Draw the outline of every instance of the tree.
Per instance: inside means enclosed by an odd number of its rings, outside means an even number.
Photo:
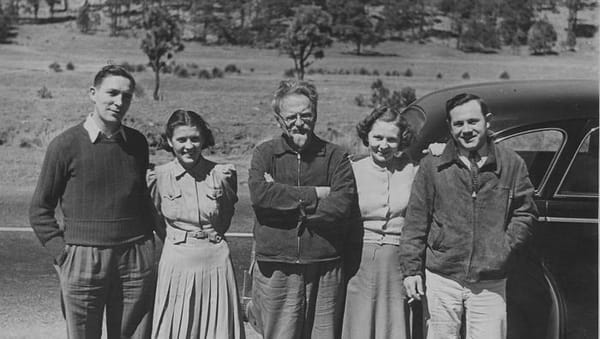
[[[61,3],[61,0],[46,0],[47,5],[48,4],[50,12],[51,17],[53,17],[54,13],[54,6],[57,4]]]
[[[172,16],[164,9],[160,7],[151,7],[145,17],[143,23],[143,27],[146,32],[141,44],[141,48],[149,58],[149,62],[155,74],[155,88],[153,94],[154,101],[159,99],[158,92],[159,92],[160,80],[159,74],[161,70],[165,65],[163,58],[169,59],[173,57],[173,53],[178,52],[183,50],[184,46],[181,40],[182,32],[176,17]]]
[[[411,39],[416,40],[423,38],[425,28],[424,27],[427,23],[426,17],[425,4],[424,0],[383,0],[385,23],[386,29],[397,31],[411,30]],[[415,28],[419,28],[416,32]]]
[[[528,43],[529,47],[533,54],[546,54],[552,51],[552,47],[553,47],[557,39],[557,35],[555,29],[548,21],[542,20],[534,23],[531,27],[528,33]]]
[[[576,45],[576,34],[575,32],[577,24],[577,15],[579,11],[588,8],[596,8],[597,4],[596,0],[566,0],[566,6],[569,12],[568,18],[567,33],[567,40],[566,42],[568,47],[573,50]]]
[[[0,6],[0,43],[4,43],[7,42],[12,35],[12,20],[9,14]]]
[[[27,0],[27,5],[29,5],[33,11],[34,15],[34,19],[37,23],[38,19],[38,14],[39,10],[40,0]]]
[[[333,34],[341,41],[353,43],[356,47],[356,54],[361,55],[361,47],[364,45],[374,46],[383,40],[383,27],[378,23],[377,19],[370,16],[365,7],[367,1],[355,0],[344,1],[342,0],[334,0],[328,2],[328,8],[330,13],[334,12],[336,18],[333,22]]]
[[[324,57],[324,48],[331,46],[332,40],[330,36],[331,28],[331,16],[319,7],[310,5],[304,5],[294,8],[295,15],[291,19],[285,32],[278,40],[278,44],[281,52],[286,54],[293,59],[296,76],[301,80],[304,78],[305,70],[310,65],[316,60]],[[309,61],[312,56],[313,60]]]
[[[505,0],[505,3],[500,8],[500,15],[501,19],[500,28],[500,34],[505,44],[517,46],[527,43],[527,33],[532,24],[534,16],[534,6],[536,6],[535,0]]]

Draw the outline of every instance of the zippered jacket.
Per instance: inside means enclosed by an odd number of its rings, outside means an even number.
[[[533,199],[534,189],[529,179],[527,168],[522,158],[512,150],[488,140],[488,158],[474,180],[468,167],[459,159],[455,144],[451,139],[440,157],[428,155],[423,159],[414,181],[401,240],[401,255],[403,259],[403,272],[405,276],[422,275],[424,267],[433,272],[461,282],[473,282],[505,278],[509,255],[530,237],[533,224],[537,217],[537,209]]]
[[[341,147],[325,141],[313,135],[308,147],[299,153],[293,150],[283,135],[258,145],[254,151],[249,172],[249,185],[250,195],[255,214],[254,237],[256,245],[256,260],[300,264],[340,259],[347,230],[350,224],[351,209],[356,203],[356,191],[354,178],[348,155]],[[317,200],[315,186],[326,186],[330,188],[330,194],[325,198]]]

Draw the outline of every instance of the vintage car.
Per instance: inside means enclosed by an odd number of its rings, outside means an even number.
[[[424,96],[409,106],[407,112],[424,114],[426,118],[417,150],[432,142],[443,142],[449,139],[445,117],[445,102],[454,95],[465,92],[475,94],[485,99],[493,115],[491,126],[497,143],[508,145],[521,155],[529,168],[530,179],[535,187],[535,200],[540,213],[530,247],[518,253],[507,283],[507,297],[509,338],[598,338],[598,134],[599,96],[597,80],[559,80],[555,81],[512,81],[468,85],[441,90]]]

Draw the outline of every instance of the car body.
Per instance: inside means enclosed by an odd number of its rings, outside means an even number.
[[[449,137],[444,103],[454,95],[465,92],[477,95],[484,99],[493,115],[491,125],[496,142],[510,146],[520,154],[527,164],[531,180],[535,188],[535,200],[540,213],[530,247],[517,254],[517,263],[509,275],[507,285],[507,297],[509,338],[536,338],[553,339],[598,337],[598,120],[599,107],[597,80],[555,80],[551,81],[510,81],[467,85],[442,90],[426,95],[410,105],[405,112],[425,114],[426,119],[420,134],[420,141],[413,150],[419,150],[429,143],[446,141]],[[412,152],[417,158],[419,152]]]

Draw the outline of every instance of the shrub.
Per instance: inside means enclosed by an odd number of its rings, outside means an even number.
[[[390,71],[386,71],[385,74],[385,76],[392,76],[392,73]]]
[[[66,69],[71,71],[75,69],[75,67],[73,63],[69,61],[66,65]]]
[[[510,76],[508,72],[507,71],[503,71],[500,75],[499,78],[502,79],[510,79]]]
[[[371,107],[378,107],[383,105],[397,109],[401,109],[409,105],[416,100],[416,92],[414,88],[408,86],[403,88],[399,91],[393,91],[390,96],[390,91],[379,78],[371,85],[372,94],[371,97]],[[354,98],[356,104],[362,107],[365,103],[364,97],[360,95]]]
[[[378,69],[377,71],[376,69],[372,71],[372,75],[375,76],[379,76],[380,75]]]
[[[227,64],[224,69],[225,73],[241,73],[241,70],[234,64]]]
[[[288,69],[284,71],[284,76],[287,77],[294,77],[295,75],[295,70],[293,69]]]
[[[436,78],[438,79],[442,79],[443,77],[442,73],[437,73]]]
[[[363,94],[358,94],[354,99],[356,105],[360,107],[366,106],[366,99]]]
[[[136,88],[135,86],[134,94],[137,98],[141,98],[145,97],[145,91],[143,87],[138,83],[136,83]]]
[[[56,63],[58,62],[54,62],[49,65],[49,68],[56,72],[61,72],[62,70],[60,64]]]
[[[254,68],[250,68],[250,72],[253,73],[254,72]]]
[[[93,26],[93,21],[90,15],[90,6],[86,3],[79,8],[76,20],[76,24],[81,33],[89,33],[91,30]]]
[[[138,72],[142,72],[146,70],[146,66],[143,64],[139,64],[135,66],[135,71]]]
[[[45,86],[42,87],[42,88],[37,91],[38,97],[40,97],[42,99],[50,99],[53,97],[52,94],[49,89]]]
[[[135,72],[136,69],[135,66],[136,65],[130,64],[127,62],[123,62],[119,65],[122,67],[127,71],[130,72]]]
[[[190,72],[188,70],[185,66],[176,65],[173,70],[173,73],[178,77],[183,78],[187,78],[190,76]]]
[[[201,79],[210,79],[212,78],[211,73],[207,70],[205,69],[203,69],[198,72],[198,78]]]
[[[408,77],[412,77],[413,75],[413,73],[411,69],[409,68],[408,67],[404,73],[404,76]]]
[[[538,55],[551,53],[554,45],[557,39],[557,34],[552,24],[544,20],[541,20],[533,24],[529,30],[528,35],[528,44],[529,48],[534,55]]]
[[[468,72],[464,72],[462,75],[462,78],[465,79],[470,79],[470,74]]]
[[[215,78],[223,78],[224,76],[224,71],[217,67],[214,67],[212,70],[212,77]]]
[[[398,70],[394,70],[393,72],[392,70],[392,76],[400,76],[400,72]]]
[[[358,74],[361,75],[371,75],[370,71],[363,67],[362,67],[358,70]]]

